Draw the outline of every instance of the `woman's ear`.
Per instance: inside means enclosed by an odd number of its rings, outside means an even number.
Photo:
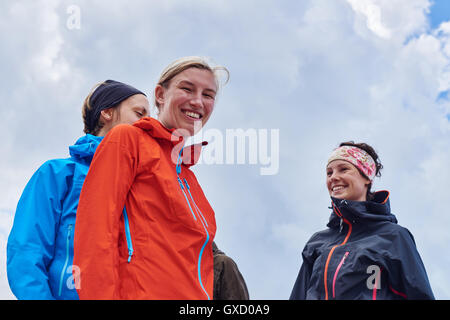
[[[100,114],[100,118],[103,120],[110,121],[113,119],[113,108],[110,108],[102,110]]]
[[[158,84],[155,88],[154,97],[155,95],[155,100],[159,106],[159,108],[157,105],[158,111],[161,105],[162,106],[164,104],[165,98],[165,89],[162,85]]]

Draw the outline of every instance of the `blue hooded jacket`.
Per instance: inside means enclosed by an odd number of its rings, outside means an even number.
[[[70,158],[49,160],[38,169],[27,184],[18,203],[11,232],[8,239],[7,248],[7,274],[10,287],[15,296],[19,299],[36,300],[59,299],[78,299],[72,275],[73,247],[73,241],[75,218],[81,189],[94,154],[103,137],[99,137],[88,134],[77,140],[76,144],[69,147]]]
[[[354,201],[332,198],[333,211],[328,224],[328,229],[315,233],[307,243],[302,253],[303,263],[291,294],[290,299],[295,300],[337,299],[352,300],[380,300],[413,299],[426,300],[434,298],[423,263],[417,250],[412,234],[405,228],[398,225],[396,217],[390,212],[389,192],[385,191],[376,192],[373,201]]]

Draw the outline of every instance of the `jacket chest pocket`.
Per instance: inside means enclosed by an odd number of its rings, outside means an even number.
[[[177,180],[181,190],[183,194],[183,196],[186,201],[187,207],[189,208],[189,212],[192,214],[192,218],[197,222],[198,221],[205,227],[207,228],[208,226],[207,220],[198,206],[191,191],[191,188],[186,178],[177,177]]]
[[[371,299],[376,296],[377,292],[381,289],[381,272],[383,268],[367,256],[367,251],[361,248],[357,249],[349,250],[349,248],[343,248],[333,256],[334,263],[332,268],[330,268],[330,276],[328,279],[328,284],[331,291],[331,297],[334,299],[346,299],[358,297],[358,299]]]
[[[149,209],[144,213],[152,223],[172,225],[171,230],[175,225],[180,225],[201,234],[205,233],[204,228],[210,228],[214,222],[212,210],[204,197],[203,193],[197,189],[199,187],[193,174],[183,167],[183,173],[177,174],[173,167],[161,165],[153,170],[153,172],[137,177],[130,192],[134,193],[134,188],[139,189],[135,196],[138,205]],[[162,220],[154,219],[161,216]]]
[[[347,251],[342,255],[342,258],[339,254],[337,257],[338,264],[334,272],[334,274],[332,280],[332,298],[335,299],[336,297],[336,284],[339,274],[350,253],[351,252]]]
[[[208,222],[202,208],[199,206],[200,200],[193,191],[188,179],[182,176],[176,176],[170,186],[171,192],[173,195],[170,200],[173,212],[176,218],[183,223],[186,227],[197,230],[207,230],[209,226]]]

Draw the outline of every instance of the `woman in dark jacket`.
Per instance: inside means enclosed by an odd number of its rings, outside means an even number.
[[[373,148],[363,143],[345,142],[335,149],[329,158],[326,170],[327,174],[327,187],[331,197],[332,213],[326,230],[315,233],[307,243],[302,253],[303,263],[289,299],[295,300],[308,299],[363,299],[367,300],[388,299],[434,299],[425,269],[415,244],[412,234],[405,228],[398,225],[396,217],[390,212],[389,191],[371,192],[373,178],[380,175],[381,164],[377,155]]]

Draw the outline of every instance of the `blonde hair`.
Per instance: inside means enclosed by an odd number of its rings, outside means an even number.
[[[165,68],[161,74],[157,84],[165,88],[168,88],[170,84],[170,80],[180,73],[190,68],[196,68],[210,71],[214,75],[217,88],[219,89],[221,86],[220,77],[220,72],[224,72],[226,75],[226,79],[223,84],[227,83],[229,79],[229,71],[225,67],[221,66],[212,66],[208,59],[203,57],[197,56],[186,56],[178,59],[174,61]],[[160,106],[155,97],[155,104],[158,110]]]

